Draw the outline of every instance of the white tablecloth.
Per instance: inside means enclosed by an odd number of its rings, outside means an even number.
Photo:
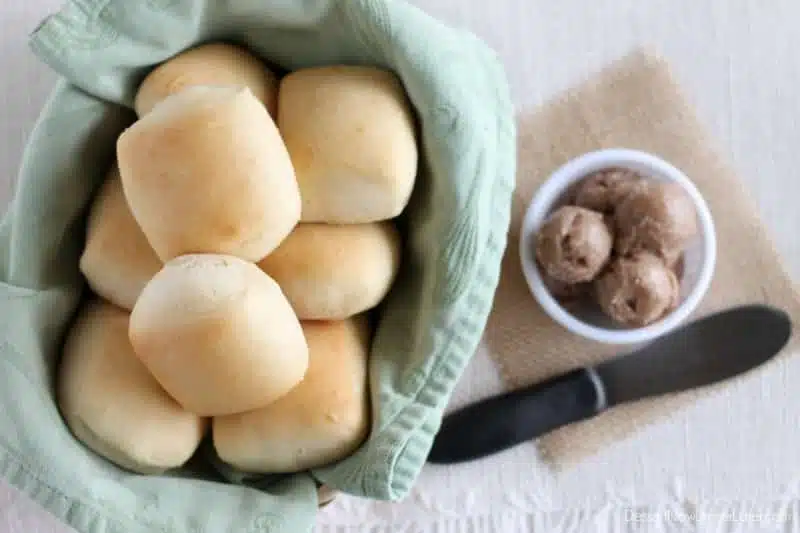
[[[394,522],[394,531],[790,531],[800,528],[800,408],[796,392],[800,377],[800,361],[776,367],[771,373],[685,411],[566,472],[552,472],[537,459],[533,446],[525,445],[482,462],[453,468],[427,468],[410,498],[396,505],[341,497],[321,513],[320,529],[362,526],[348,531],[385,531]],[[746,181],[795,279],[800,273],[800,239],[791,236],[800,226],[800,178],[800,106],[797,102],[800,85],[800,4],[793,0],[560,0],[415,0],[418,5],[444,21],[471,29],[497,50],[504,61],[519,111],[527,111],[635,47],[644,45],[666,57],[719,144]],[[59,0],[3,1],[0,5],[0,174],[0,206],[9,198],[25,139],[55,78],[27,50],[27,35],[44,15],[58,8]],[[61,532],[40,518],[34,507],[0,487],[0,531],[16,533]],[[501,390],[496,371],[483,353],[476,354],[453,399],[453,406]]]

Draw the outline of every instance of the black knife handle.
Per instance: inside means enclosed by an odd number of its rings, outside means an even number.
[[[448,464],[478,459],[504,450],[538,437],[559,427],[592,417],[605,408],[605,396],[602,383],[593,369],[579,369],[537,384],[480,401],[445,416],[428,458],[428,462],[436,464]]]

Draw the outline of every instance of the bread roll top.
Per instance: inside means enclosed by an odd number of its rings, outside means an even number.
[[[91,289],[98,295],[112,303],[128,311],[132,310],[137,298],[146,284],[162,267],[162,263],[155,253],[132,215],[124,195],[118,167],[114,165],[92,202],[87,220],[87,228],[85,246],[79,262],[79,267]]]
[[[303,222],[349,223],[364,223],[391,219],[400,214],[408,203],[416,178],[418,159],[414,115],[399,78],[389,71],[367,66],[325,66],[296,70],[281,80],[278,110],[278,124],[294,164],[301,191]]]
[[[136,311],[136,320],[146,321],[156,328],[170,328],[193,324],[200,320],[216,320],[220,317],[226,317],[239,305],[254,293],[248,292],[248,286],[255,274],[247,262],[228,256],[213,254],[192,254],[178,257],[167,263],[147,291],[147,299]],[[259,275],[257,282],[271,291],[280,290]],[[150,313],[146,317],[141,313]]]
[[[391,221],[366,224],[343,225],[300,223],[279,247],[260,262],[259,266],[279,283],[300,320],[341,320],[374,308],[385,298],[395,280],[401,261],[401,241],[399,233]]]
[[[140,117],[148,113],[157,105],[168,97],[194,86],[224,86],[247,87],[274,118],[277,111],[278,77],[260,59],[242,47],[220,42],[201,45],[180,53],[157,66],[148,74],[138,89],[134,106],[137,113]]]
[[[59,406],[68,426],[77,438],[91,449],[123,468],[142,473],[159,473],[182,465],[191,457],[201,441],[207,421],[187,411],[168,395],[137,358],[128,339],[129,313],[101,300],[93,300],[81,309],[67,336],[59,369],[57,395]]]
[[[298,186],[287,150],[273,121],[249,89],[222,87],[191,87],[170,97],[122,133],[116,145],[123,188],[132,213],[156,253],[164,262],[181,255],[196,253],[216,253],[232,255],[257,262],[274,249],[290,232],[299,220],[301,206]]]
[[[286,393],[302,379],[308,366],[308,348],[298,320],[276,282],[253,264],[235,257],[212,254],[196,254],[177,258],[167,263],[144,289],[132,313],[129,335],[135,352],[167,391],[185,408],[202,416],[227,414],[262,407]]]
[[[310,350],[310,362],[308,372],[301,383],[284,397],[264,408],[213,419],[213,441],[220,458],[226,463],[247,472],[270,473],[284,473],[295,472],[326,465],[341,459],[354,452],[367,437],[370,427],[370,407],[368,381],[368,360],[370,348],[370,328],[364,315],[342,321],[319,321],[303,322],[302,326]]]

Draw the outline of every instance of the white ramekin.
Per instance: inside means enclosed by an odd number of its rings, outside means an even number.
[[[645,152],[626,149],[608,149],[588,153],[570,161],[555,171],[538,190],[528,208],[522,223],[520,241],[520,253],[523,273],[531,292],[544,311],[556,322],[573,333],[602,343],[624,345],[648,342],[671,331],[680,325],[694,312],[709,288],[714,273],[717,251],[717,243],[713,219],[708,205],[689,177],[674,166],[660,158]],[[681,301],[673,311],[655,323],[639,328],[626,328],[615,324],[595,309],[567,309],[556,300],[545,287],[535,259],[533,237],[573,184],[592,173],[609,167],[627,168],[654,179],[674,182],[683,187],[695,204],[699,222],[699,233],[687,248],[684,257],[684,272],[681,282]]]

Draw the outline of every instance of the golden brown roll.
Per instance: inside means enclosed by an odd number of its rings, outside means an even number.
[[[416,179],[418,155],[412,110],[399,79],[391,72],[371,67],[359,66],[329,66],[297,70],[281,80],[278,110],[278,124],[294,164],[302,196],[302,222],[361,223],[391,219],[400,214],[408,203]]]
[[[226,463],[245,472],[264,473],[290,473],[326,465],[341,459],[354,452],[367,437],[370,426],[370,408],[367,376],[370,332],[364,315],[346,321],[304,322],[303,329],[310,349],[310,365],[305,379],[284,397],[264,408],[245,413],[213,418],[213,442],[219,456]]]
[[[153,250],[131,213],[124,195],[118,169],[115,164],[99,190],[90,208],[87,223],[86,241],[79,263],[79,267],[93,292],[108,301],[128,311],[132,310],[137,298],[145,285],[162,268],[162,263]]]
[[[165,392],[133,353],[128,337],[129,313],[99,299],[84,305],[67,335],[58,376],[57,396],[60,409],[68,426],[77,439],[95,452],[123,468],[144,474],[156,474],[183,465],[195,452],[207,427],[207,421],[185,410]]]
[[[277,112],[278,76],[264,65],[262,61],[245,48],[225,43],[211,43],[198,46],[178,54],[153,69],[140,85],[135,100],[135,110],[140,117],[148,113],[158,104],[169,96],[177,93],[188,87],[200,85],[211,86],[236,86],[249,88],[257,98],[274,118]]]
[[[217,253],[237,256],[250,261],[259,261],[276,247],[290,232],[299,220],[301,207],[298,187],[290,159],[274,122],[249,89],[191,87],[169,98],[126,130],[119,138],[117,148],[122,184],[132,213],[158,256],[165,262],[180,255],[195,253]]]
[[[308,348],[299,322],[276,282],[252,263],[230,256],[206,254],[183,256],[168,262],[143,290],[132,313],[129,334],[135,352],[165,389],[185,408],[202,416],[229,414],[265,406],[286,393],[302,380],[308,365]]]
[[[260,267],[278,282],[298,316],[302,320],[340,320],[373,308],[381,302],[388,292],[395,278],[400,264],[401,246],[399,233],[391,222],[351,225],[299,224],[278,248],[259,263]]]

